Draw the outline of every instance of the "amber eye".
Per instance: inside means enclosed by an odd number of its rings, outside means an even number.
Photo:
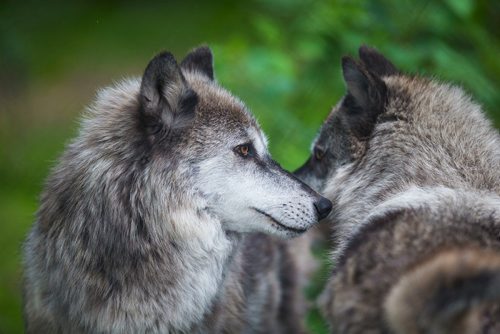
[[[315,148],[314,151],[314,156],[317,160],[321,160],[324,156],[324,152],[323,150],[319,148]]]
[[[249,157],[253,156],[253,149],[251,144],[241,144],[243,145],[238,145],[235,149],[236,153],[243,157]]]

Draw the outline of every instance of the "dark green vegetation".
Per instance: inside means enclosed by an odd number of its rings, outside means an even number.
[[[462,85],[480,102],[499,127],[500,50],[498,22],[500,18],[500,3],[496,1],[451,0],[431,1],[346,1],[250,0],[241,2],[219,1],[183,1],[166,3],[102,1],[69,1],[56,4],[37,1],[3,1],[0,5],[0,246],[0,333],[21,333],[20,250],[22,241],[32,221],[43,180],[67,141],[76,133],[78,115],[94,96],[96,89],[131,75],[139,76],[148,61],[158,50],[169,49],[180,59],[193,46],[206,42],[214,49],[216,74],[219,81],[243,99],[257,116],[270,139],[273,156],[290,170],[298,167],[307,156],[310,143],[322,121],[344,91],[340,73],[340,56],[355,53],[361,42],[377,47],[404,70],[428,74]],[[316,334],[326,330],[316,312],[308,320]],[[321,281],[327,275],[324,270],[308,292],[313,298],[321,289]]]

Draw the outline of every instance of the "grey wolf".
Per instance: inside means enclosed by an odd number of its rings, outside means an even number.
[[[242,102],[219,85],[214,78],[212,53],[206,46],[190,52],[179,65],[169,52],[159,53],[148,65],[141,79],[130,79],[101,91],[83,119],[78,136],[70,143],[47,180],[36,219],[24,246],[24,308],[26,331],[30,333],[294,333],[303,331],[297,297],[297,269],[287,242],[281,239],[300,235],[331,210],[331,203],[280,167],[268,154],[266,138],[256,121]]]
[[[320,302],[334,333],[499,333],[500,326],[500,137],[477,104],[458,87],[417,76],[404,74],[375,49],[362,46],[359,51],[360,61],[346,56],[341,61],[347,93],[330,113],[313,144],[311,158],[295,173],[334,202],[333,209],[327,220],[331,227],[334,243],[332,259],[335,267]]]

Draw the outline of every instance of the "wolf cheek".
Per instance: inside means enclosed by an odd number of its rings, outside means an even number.
[[[268,156],[267,150],[261,151],[257,149],[253,157],[244,160],[237,156],[226,156],[214,157],[205,161],[199,166],[199,179],[203,181],[199,184],[199,188],[208,199],[209,208],[223,221],[226,229],[241,232],[256,232],[263,231],[285,237],[295,236],[304,232],[311,226],[324,217],[330,212],[331,202],[320,196],[280,167],[272,160]],[[254,141],[258,141],[258,137],[254,137]],[[266,146],[254,145],[262,148]]]

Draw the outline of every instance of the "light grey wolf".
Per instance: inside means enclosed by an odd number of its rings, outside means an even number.
[[[430,79],[402,73],[378,51],[364,46],[359,49],[360,62],[346,56],[342,60],[343,75],[348,93],[331,111],[313,145],[311,158],[295,173],[333,201],[333,210],[327,220],[331,225],[335,245],[333,251],[334,271],[319,301],[334,333],[500,333],[500,137],[477,104],[459,88]]]
[[[303,331],[297,298],[297,270],[287,243],[271,236],[285,238],[298,236],[330,211],[331,203],[284,170],[269,156],[265,135],[243,103],[215,82],[210,48],[202,47],[191,52],[179,65],[169,52],[160,53],[148,65],[141,79],[131,79],[101,91],[82,122],[78,136],[68,146],[47,181],[35,223],[25,243],[24,286],[24,307],[26,331],[30,333],[295,333]]]

